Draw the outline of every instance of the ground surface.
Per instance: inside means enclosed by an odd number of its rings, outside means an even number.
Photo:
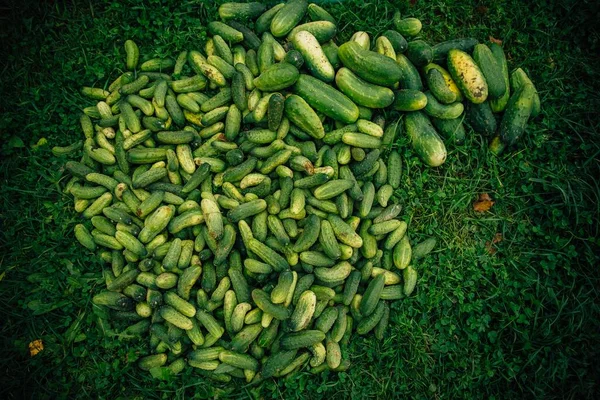
[[[511,69],[520,66],[530,73],[542,97],[542,114],[531,122],[526,135],[516,148],[497,159],[486,153],[486,139],[470,134],[464,146],[451,147],[447,163],[439,169],[427,169],[415,158],[407,158],[401,194],[414,238],[436,235],[439,243],[433,256],[417,266],[420,276],[416,294],[394,306],[386,340],[356,339],[350,349],[353,366],[348,372],[315,376],[303,372],[287,380],[269,381],[256,388],[215,384],[188,372],[172,382],[157,382],[138,370],[133,362],[143,343],[117,341],[109,327],[100,325],[89,299],[103,285],[99,263],[75,242],[72,229],[77,220],[70,201],[58,191],[62,164],[48,150],[53,145],[65,145],[80,137],[78,109],[89,103],[77,93],[82,84],[102,86],[116,76],[124,58],[123,41],[129,37],[141,44],[142,54],[170,55],[199,46],[205,36],[203,23],[216,17],[216,6],[204,1],[107,1],[51,1],[9,6],[1,24],[0,167],[0,338],[2,351],[0,397],[7,399],[72,397],[141,398],[225,397],[298,398],[590,398],[600,391],[599,230],[599,62],[598,8],[594,1],[400,1],[350,1],[326,7],[338,17],[343,41],[355,30],[364,30],[375,36],[389,28],[397,4],[404,14],[422,18],[426,38],[433,43],[449,38],[472,36],[484,41],[490,36],[503,41]],[[488,212],[474,213],[472,203],[483,192],[496,202]],[[30,358],[28,343],[42,338],[44,351]],[[409,157],[405,139],[400,139],[401,150]],[[49,146],[35,146],[42,137]]]

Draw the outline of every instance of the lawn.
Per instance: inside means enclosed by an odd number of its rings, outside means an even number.
[[[404,136],[397,143],[406,161],[399,193],[414,239],[435,236],[439,242],[432,256],[417,265],[419,280],[414,295],[393,304],[390,325],[383,340],[356,338],[348,349],[352,366],[347,372],[317,375],[302,371],[286,379],[268,380],[255,387],[213,382],[188,370],[170,381],[157,381],[138,369],[135,363],[146,342],[119,340],[114,326],[106,325],[90,297],[104,286],[100,262],[77,243],[72,230],[78,219],[71,199],[62,193],[64,161],[53,156],[50,148],[80,139],[79,110],[91,103],[79,94],[80,86],[103,86],[117,76],[124,59],[123,43],[128,37],[139,43],[142,54],[175,55],[181,50],[200,48],[206,37],[205,23],[216,18],[216,5],[207,1],[91,1],[14,2],[5,12],[0,30],[1,65],[0,102],[0,341],[2,350],[0,396],[5,399],[38,398],[433,398],[438,399],[479,398],[598,398],[600,377],[600,223],[600,117],[598,5],[593,1],[473,1],[328,1],[324,6],[339,19],[338,44],[362,29],[374,37],[389,28],[396,8],[423,21],[425,38],[432,43],[459,37],[502,40],[510,68],[522,67],[529,73],[541,94],[542,114],[529,123],[526,134],[514,148],[497,158],[487,152],[487,140],[469,131],[465,145],[449,145],[448,161],[440,168],[426,168],[410,151]],[[472,203],[484,192],[495,202],[489,212],[474,212]],[[32,358],[27,345],[40,338],[45,348]]]

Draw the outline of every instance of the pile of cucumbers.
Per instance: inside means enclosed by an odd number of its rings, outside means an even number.
[[[407,134],[416,153],[431,167],[443,164],[447,151],[438,131],[449,141],[461,142],[466,134],[462,122],[465,115],[475,131],[492,136],[496,134],[496,113],[506,110],[491,148],[497,153],[521,136],[528,118],[539,113],[539,98],[528,76],[518,68],[510,78],[502,48],[468,39],[453,40],[432,46],[419,39],[406,42],[422,31],[419,19],[394,17],[395,30],[388,30],[373,43],[367,32],[356,32],[348,42],[336,46],[337,21],[320,6],[301,0],[292,0],[269,9],[259,3],[225,3],[219,9],[220,20],[208,23],[209,39],[202,50],[187,49],[174,58],[140,59],[139,46],[127,39],[125,72],[104,88],[83,87],[82,93],[96,103],[83,109],[80,121],[85,140],[52,149],[56,156],[81,158],[65,162],[65,169],[71,176],[63,190],[74,197],[74,207],[84,220],[73,229],[78,242],[103,259],[106,289],[93,297],[93,304],[109,309],[113,319],[127,325],[121,334],[123,338],[139,337],[148,340],[148,354],[139,359],[139,366],[157,376],[174,375],[189,367],[202,374],[225,383],[235,377],[254,383],[308,369],[313,372],[346,370],[351,365],[346,347],[355,334],[384,338],[390,315],[390,302],[409,296],[415,290],[418,262],[435,248],[435,238],[411,244],[396,189],[400,188],[403,159],[394,148],[398,135]]]

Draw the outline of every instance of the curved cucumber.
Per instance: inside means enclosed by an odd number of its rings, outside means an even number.
[[[464,111],[464,107],[462,103],[458,102],[446,105],[439,102],[437,100],[430,91],[425,93],[427,99],[427,103],[424,110],[427,114],[433,117],[443,119],[454,119],[459,117]]]
[[[291,95],[286,99],[284,111],[287,118],[298,127],[311,136],[317,139],[323,138],[325,133],[324,128],[318,115],[302,97],[295,95]]]
[[[269,92],[277,91],[288,87],[294,84],[297,80],[299,76],[299,71],[294,65],[287,63],[277,63],[266,68],[259,76],[254,79],[254,83],[255,87],[262,91]]]
[[[365,107],[374,108],[384,108],[390,105],[394,100],[394,92],[389,88],[372,84],[362,79],[356,75],[349,69],[343,67],[338,70],[335,80],[337,87],[347,96],[357,104]]]

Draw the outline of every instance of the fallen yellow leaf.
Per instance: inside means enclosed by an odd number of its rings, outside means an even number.
[[[43,343],[41,339],[37,339],[29,343],[29,349],[31,357],[35,356],[36,355],[44,349]]]
[[[477,212],[484,212],[489,210],[493,205],[495,203],[490,197],[487,193],[484,193],[479,196],[478,200],[476,200],[473,204],[473,209]]]

